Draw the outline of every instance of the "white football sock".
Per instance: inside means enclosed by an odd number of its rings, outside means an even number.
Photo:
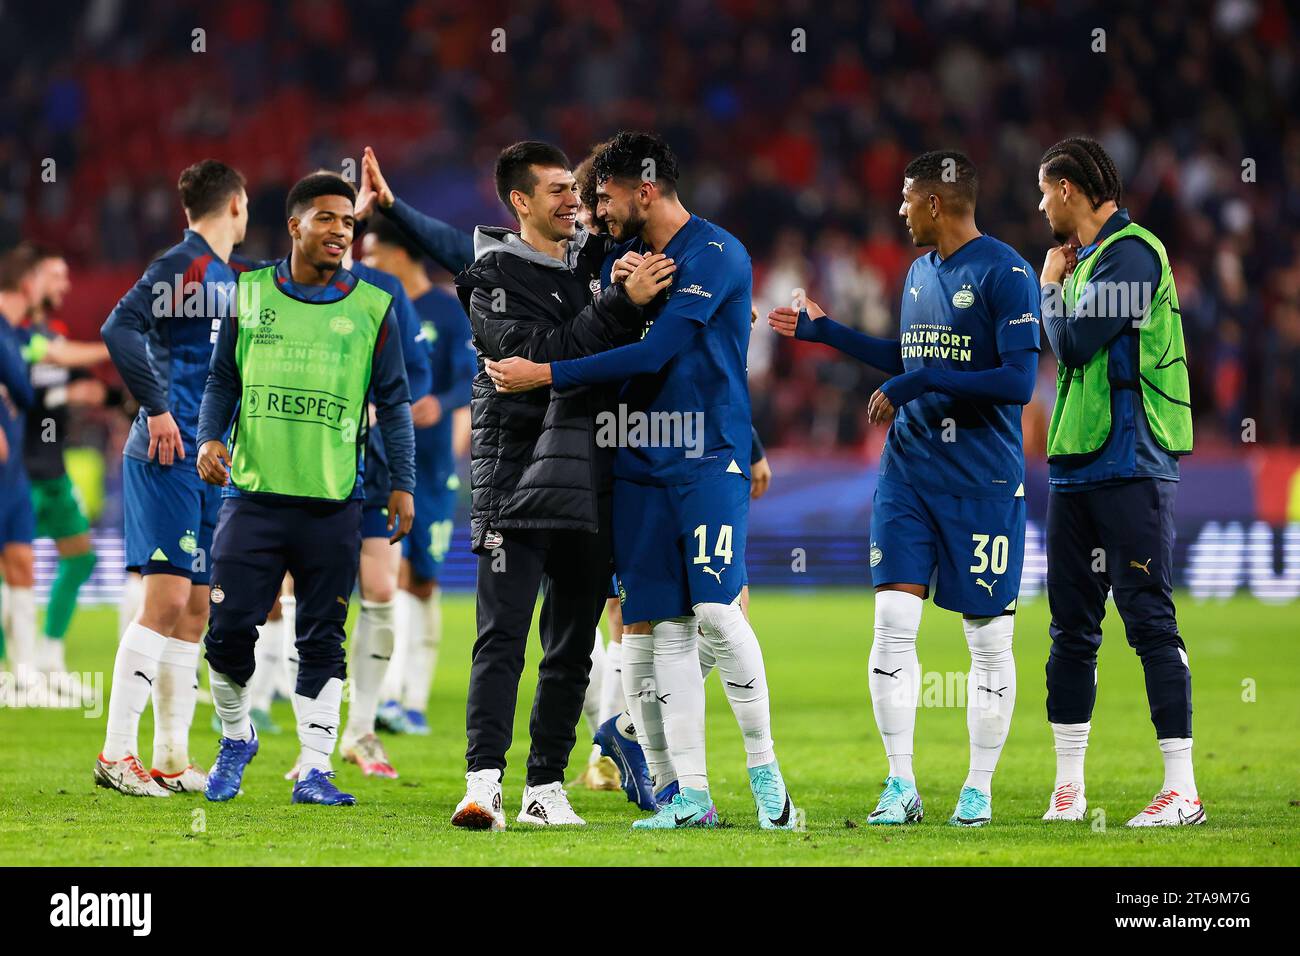
[[[708,791],[705,739],[705,706],[704,685],[699,666],[697,624],[696,617],[690,616],[653,622],[654,662],[654,683],[650,690],[658,701],[662,714],[664,732],[679,785],[684,788]],[[656,789],[661,788],[656,778]]]
[[[298,599],[290,594],[280,594],[279,599],[279,675],[276,679],[280,692],[291,701],[298,686]]]
[[[1157,740],[1163,755],[1165,771],[1164,782],[1162,789],[1175,791],[1181,796],[1194,800],[1198,797],[1193,771],[1192,754],[1192,738],[1167,738]]]
[[[292,595],[281,595],[283,658],[283,678],[290,700],[293,701],[296,692],[299,667],[299,656],[296,644],[296,597]]]
[[[153,685],[157,679],[160,662],[169,639],[133,621],[128,627],[117,649],[109,698],[107,730],[103,751],[104,759],[111,761],[119,760],[130,754],[137,754],[137,740],[140,717],[150,700]]]
[[[215,709],[222,725],[223,736],[230,739],[247,741],[252,739],[254,733],[250,718],[250,693],[247,686],[242,686],[226,675],[219,673],[209,663],[209,685]]]
[[[636,634],[625,631],[623,635],[623,660],[621,673],[627,711],[647,761],[648,769],[656,790],[660,790],[677,778],[664,731],[661,705],[654,693],[655,681],[654,642],[652,634]]]
[[[393,654],[395,639],[394,616],[394,601],[376,602],[363,599],[353,637],[353,649],[351,665],[352,692],[347,725],[344,736],[349,742],[374,732],[376,715],[381,688]]]
[[[134,620],[138,611],[143,595],[143,577],[139,574],[128,572],[124,577],[118,608],[119,640],[124,635],[128,627]]]
[[[712,649],[707,641],[699,641],[698,646],[698,653],[701,672],[702,677],[706,680],[716,665],[716,660]]]
[[[992,776],[1009,732],[1016,696],[1016,676],[1013,646],[1014,615],[1005,614],[992,617],[972,619],[963,618],[963,628],[971,654],[971,665],[967,685],[967,720],[970,744],[970,768],[965,784],[990,795]]]
[[[154,717],[154,731],[152,767],[170,775],[179,773],[189,766],[188,740],[198,695],[198,669],[201,647],[200,643],[168,638],[159,663],[158,674],[152,689]]]
[[[393,636],[389,662],[380,685],[377,689],[377,704],[401,700],[403,688],[403,675],[410,662],[410,643],[412,624],[412,616],[409,604],[400,597],[403,593],[399,588],[392,603],[393,611],[391,617]],[[363,598],[362,607],[364,611],[365,602]]]
[[[302,780],[312,768],[327,772],[331,770],[331,758],[336,743],[342,697],[343,683],[339,678],[332,678],[327,681],[317,697],[313,699],[295,693],[295,711],[298,721],[298,732],[301,748],[299,760]]]
[[[1090,722],[1071,724],[1050,724],[1053,733],[1057,758],[1054,789],[1066,783],[1073,783],[1083,787],[1085,779],[1084,770],[1086,752],[1090,731]]]
[[[8,643],[7,652],[12,671],[22,681],[34,678],[39,670],[35,598],[33,588],[7,585],[3,604],[7,620],[5,631]]]
[[[38,664],[43,671],[49,674],[59,674],[67,672],[65,656],[65,639],[55,638],[43,634],[40,643],[40,648]]]
[[[624,710],[624,699],[621,674],[622,660],[622,644],[611,640],[605,647],[605,665],[601,679],[598,724],[602,724],[610,718]]]
[[[916,640],[924,601],[918,596],[901,591],[887,590],[875,593],[874,637],[869,657],[869,685],[875,719],[889,763],[889,774],[914,783],[912,764],[915,720],[920,684],[920,667],[916,649]]]
[[[771,763],[776,760],[771,730],[769,696],[762,653],[758,640],[737,602],[732,604],[702,603],[694,606],[699,626],[699,643],[708,646],[720,675],[724,690],[743,736],[748,768],[753,768]],[[701,671],[701,687],[704,677],[697,647],[696,668]]]
[[[406,626],[407,663],[402,674],[402,704],[405,709],[423,713],[427,710],[442,637],[442,619],[441,590],[436,588],[428,598],[422,599],[408,592],[398,592],[405,595],[405,603],[409,610],[409,621]]]
[[[278,674],[281,664],[279,658],[282,648],[282,639],[279,633],[281,621],[269,621],[258,627],[258,638],[255,647],[255,671],[248,684],[250,695],[251,709],[269,712],[274,696]]]
[[[598,627],[596,631],[587,686],[583,702],[583,715],[593,737],[600,726],[600,706],[602,694],[602,682],[604,677],[606,657],[602,633]]]

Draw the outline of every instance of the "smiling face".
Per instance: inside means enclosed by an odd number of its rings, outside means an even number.
[[[1070,206],[1071,190],[1069,181],[1061,179],[1051,183],[1047,178],[1044,168],[1040,166],[1038,180],[1039,189],[1042,195],[1038,208],[1045,216],[1050,229],[1058,242],[1065,242],[1078,232]]]
[[[902,190],[902,201],[898,213],[907,226],[914,245],[918,247],[930,246],[936,244],[936,218],[938,197],[911,178],[905,178]]]
[[[295,249],[302,259],[318,270],[325,272],[339,268],[347,251],[352,244],[355,227],[354,207],[352,200],[340,195],[315,196],[310,206],[303,209],[300,214],[289,220],[289,231],[294,240]]]
[[[517,189],[510,193],[511,202],[522,224],[526,224],[531,232],[549,241],[560,241],[572,238],[576,234],[580,201],[577,182],[570,170],[556,167],[542,167],[534,165],[529,168],[537,183],[529,194]]]
[[[604,222],[607,232],[620,243],[640,234],[646,225],[646,208],[653,185],[649,183],[628,183],[612,178],[599,183],[596,192],[597,204],[595,216]]]

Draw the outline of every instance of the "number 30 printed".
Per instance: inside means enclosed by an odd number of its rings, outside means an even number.
[[[992,546],[989,550],[990,536],[983,534],[971,534],[974,545],[973,555],[975,562],[970,567],[970,573],[981,573],[987,570],[995,574],[1005,573],[1008,563],[1009,543],[1007,536],[1001,535],[991,538]]]

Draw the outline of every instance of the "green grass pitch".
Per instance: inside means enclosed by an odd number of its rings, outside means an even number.
[[[359,798],[356,808],[291,807],[284,773],[297,750],[291,733],[266,738],[245,779],[245,795],[228,804],[208,804],[201,796],[134,801],[93,786],[91,770],[105,727],[78,711],[0,710],[0,865],[840,865],[1294,865],[1300,862],[1300,654],[1295,609],[1245,601],[1199,605],[1181,595],[1180,618],[1193,668],[1197,777],[1209,820],[1201,828],[1129,832],[1122,823],[1142,808],[1161,783],[1161,766],[1145,701],[1141,671],[1112,606],[1100,666],[1099,702],[1087,761],[1090,807],[1105,811],[1085,824],[1040,823],[1053,780],[1051,737],[1045,722],[1043,672],[1048,647],[1046,602],[1022,606],[1015,635],[1020,680],[1016,716],[994,785],[994,822],[980,831],[945,827],[967,766],[965,711],[940,692],[949,672],[964,672],[969,664],[957,616],[926,605],[919,648],[927,683],[917,729],[916,772],[928,813],[922,825],[877,829],[864,825],[886,772],[868,701],[866,660],[873,616],[868,592],[756,591],[751,613],[766,654],[778,755],[807,829],[773,834],[758,829],[748,788],[740,737],[715,676],[709,686],[709,763],[715,800],[728,828],[712,831],[633,833],[629,828],[637,813],[622,794],[573,790],[573,803],[590,824],[583,830],[538,831],[514,823],[506,833],[454,831],[447,820],[463,789],[464,707],[473,621],[472,596],[454,595],[445,600],[445,636],[430,712],[433,737],[387,739],[400,781],[364,780],[353,766],[339,763],[340,781]],[[69,645],[69,665],[83,671],[111,671],[116,612],[93,608],[78,613]],[[539,647],[532,641],[504,791],[510,821],[517,814],[527,742],[526,723]],[[216,751],[209,704],[200,704],[191,740],[193,756],[206,767]],[[583,725],[570,768],[579,770],[589,752]],[[147,759],[153,727],[147,713],[139,736]],[[276,704],[276,720],[291,728],[288,704]]]

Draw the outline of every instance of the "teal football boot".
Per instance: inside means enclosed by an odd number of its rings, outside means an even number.
[[[707,791],[687,788],[681,790],[652,816],[634,821],[632,827],[641,830],[662,829],[712,828],[718,826],[718,817],[716,809]]]
[[[756,805],[759,825],[763,829],[793,830],[796,825],[796,812],[775,759],[770,763],[749,769],[750,784]]]
[[[960,793],[956,809],[948,822],[950,826],[973,827],[983,826],[991,820],[991,797],[974,787],[964,786]]]
[[[896,776],[890,776],[874,810],[869,815],[867,819],[868,824],[897,825],[920,822],[923,818],[923,804],[915,784]]]

